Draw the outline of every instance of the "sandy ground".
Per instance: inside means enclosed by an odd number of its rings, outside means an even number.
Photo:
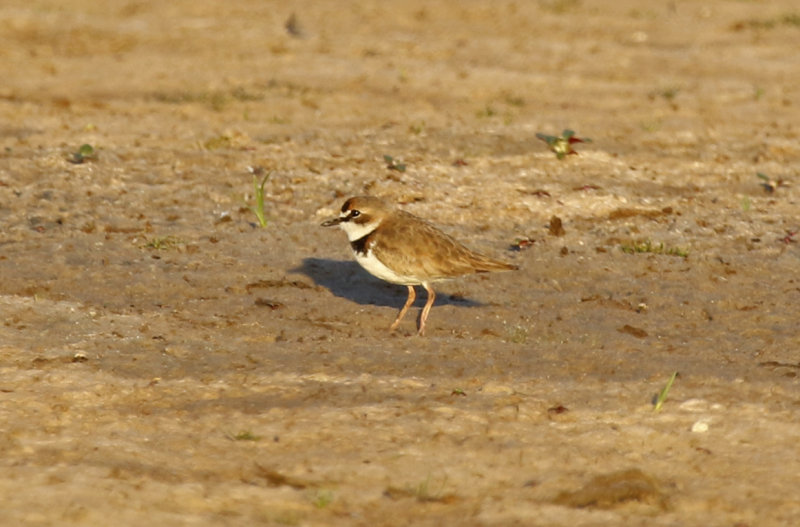
[[[9,525],[627,525],[767,526],[800,524],[800,380],[800,233],[800,129],[800,13],[794,0],[443,2],[106,2],[5,1],[0,9],[0,314],[0,524]],[[434,222],[472,247],[519,264],[518,272],[470,277],[442,284],[423,339],[413,334],[422,297],[395,335],[386,331],[405,298],[405,288],[378,282],[353,263],[343,232],[318,227],[352,194],[376,194]],[[575,145],[580,154],[559,160],[535,134],[558,135],[565,128],[593,141]],[[257,226],[250,166],[273,172],[265,189],[268,226]],[[676,370],[679,374],[660,412],[652,401]],[[83,143],[93,145],[97,156],[77,164],[72,156]],[[629,255],[623,248],[650,241],[650,250]],[[405,171],[388,169],[384,154],[407,166]]]

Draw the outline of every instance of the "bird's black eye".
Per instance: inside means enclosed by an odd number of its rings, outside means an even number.
[[[361,214],[359,210],[352,210],[349,215],[351,219],[352,218],[355,218],[359,216]]]

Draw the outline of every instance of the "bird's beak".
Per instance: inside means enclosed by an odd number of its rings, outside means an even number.
[[[321,223],[321,226],[326,227],[335,226],[340,224],[342,220],[340,217],[338,217],[328,220],[327,220]]]

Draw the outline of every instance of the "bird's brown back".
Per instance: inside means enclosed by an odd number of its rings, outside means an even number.
[[[391,262],[391,268],[398,274],[417,277],[424,281],[432,281],[474,273],[518,269],[515,265],[485,256],[469,249],[448,235],[424,220],[404,211],[395,211],[384,219],[380,226],[383,236],[380,237],[381,242],[373,247],[374,255],[385,264]],[[403,243],[399,240],[413,240],[413,243]]]

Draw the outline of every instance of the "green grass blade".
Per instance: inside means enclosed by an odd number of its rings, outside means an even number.
[[[654,412],[658,412],[666,400],[669,392],[674,382],[678,375],[678,371],[674,371],[664,388],[660,392],[655,402]]]

